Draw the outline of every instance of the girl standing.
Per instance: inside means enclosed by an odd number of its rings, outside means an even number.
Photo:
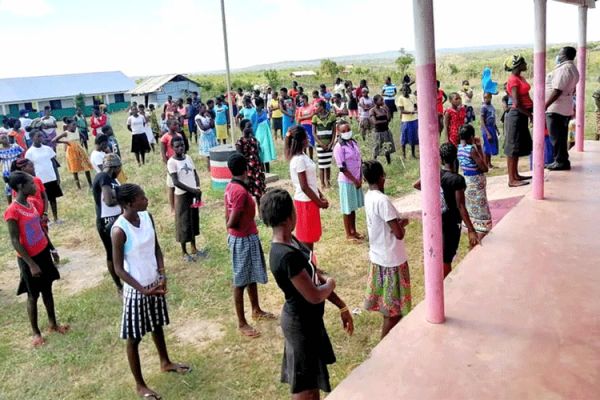
[[[316,166],[314,162],[305,154],[305,150],[308,146],[308,138],[306,132],[302,126],[295,126],[290,129],[289,133],[286,137],[285,146],[286,157],[290,163],[290,176],[295,188],[294,203],[297,215],[296,231],[296,238],[312,251],[314,247],[314,243],[319,241],[322,234],[320,212],[319,210],[328,208],[329,204],[323,195],[319,190],[317,185]]]
[[[117,199],[123,210],[123,214],[115,221],[111,234],[115,271],[125,283],[123,291],[123,310],[120,337],[127,340],[127,358],[136,383],[136,393],[144,398],[161,399],[157,393],[148,388],[142,374],[139,352],[139,344],[146,333],[151,332],[160,358],[160,367],[162,372],[174,372],[182,374],[190,372],[191,368],[187,365],[172,363],[168,355],[163,329],[163,325],[169,325],[169,319],[166,300],[167,286],[163,256],[155,231],[154,222],[151,215],[147,211],[148,201],[143,190],[138,185],[126,184],[117,189]]]
[[[270,162],[276,160],[276,155],[275,144],[273,138],[267,113],[264,108],[265,103],[263,99],[259,97],[255,101],[257,115],[256,116],[256,123],[255,136],[259,145],[259,157],[264,166],[266,173],[270,173]]]
[[[464,178],[466,182],[465,199],[467,210],[470,218],[480,240],[491,230],[492,224],[492,219],[487,199],[486,188],[486,178],[485,173],[488,172],[488,165],[479,139],[475,137],[475,133],[474,128],[468,124],[462,127],[460,133],[461,142],[459,146],[457,155],[459,163],[463,171]]]
[[[4,218],[8,226],[11,242],[18,255],[18,262],[21,278],[17,294],[28,293],[28,314],[33,334],[32,346],[37,347],[45,343],[38,325],[37,301],[41,293],[49,321],[49,331],[64,334],[69,330],[68,325],[59,325],[56,319],[52,289],[52,282],[61,278],[53,262],[47,237],[42,229],[38,212],[34,206],[27,201],[28,196],[35,196],[36,188],[32,176],[20,171],[15,171],[7,178],[7,182],[17,193],[17,197],[5,211]]]
[[[76,115],[74,117],[75,122],[80,135],[80,140],[86,151],[88,150],[88,142],[89,138],[88,129],[88,124],[84,114],[82,110],[78,107],[76,111]]]
[[[2,173],[3,179],[8,178],[11,172],[11,166],[13,162],[22,156],[25,150],[17,144],[10,144],[9,138],[7,134],[0,134],[0,161],[2,168]],[[12,200],[12,196],[11,187],[7,184],[6,184],[4,192],[6,198],[9,205],[11,204]]]
[[[313,129],[314,136],[315,136],[320,179],[322,188],[326,189],[330,187],[331,164],[333,153],[332,149],[336,141],[336,114],[327,110],[325,100],[319,100],[315,114],[312,119]]]
[[[20,146],[24,150],[28,149],[26,138],[26,134],[25,130],[21,128],[21,123],[19,119],[15,119],[11,118],[8,123],[11,129],[8,134],[11,144],[16,144]]]
[[[62,120],[67,130],[54,139],[56,142],[66,144],[66,150],[67,168],[73,175],[76,185],[79,190],[81,189],[78,173],[84,172],[90,189],[92,186],[91,171],[93,167],[90,162],[87,154],[81,143],[79,134],[75,123],[73,119],[66,117]]]
[[[337,94],[335,94],[333,98],[333,102],[332,106],[338,122],[339,122],[347,116],[348,116],[348,110],[346,102],[342,99],[341,95]]]
[[[406,159],[406,145],[410,143],[412,157],[416,159],[416,147],[419,143],[418,138],[417,100],[408,84],[403,84],[401,91],[401,95],[396,98],[396,104],[401,117],[401,142],[403,158]]]
[[[355,88],[354,89],[351,81],[345,81],[345,88],[346,94],[348,98],[348,114],[350,119],[358,120],[358,99]]]
[[[389,165],[391,162],[391,154],[395,152],[395,145],[391,134],[389,130],[389,124],[391,115],[387,108],[381,95],[375,95],[373,99],[374,103],[374,106],[369,113],[371,125],[374,127],[375,135],[374,139],[375,141],[373,151],[373,159],[377,159],[380,154],[383,153]]]
[[[282,118],[282,137],[286,137],[287,132],[294,123],[295,109],[296,106],[294,96],[288,96],[287,88],[280,88],[280,94],[279,107],[283,114]]]
[[[51,108],[48,106],[44,106],[44,114],[41,119],[41,127],[43,135],[43,144],[52,148],[53,151],[56,151],[56,143],[54,140],[57,134],[56,130],[57,126],[57,122],[55,117],[51,115]]]
[[[102,128],[107,125],[108,118],[107,115],[101,112],[99,106],[94,106],[93,112],[90,118],[90,124],[92,131],[93,136],[99,136],[102,132]]]
[[[182,253],[184,261],[189,262],[196,261],[197,257],[203,255],[197,250],[195,237],[199,235],[199,212],[198,207],[193,207],[193,204],[201,201],[202,194],[200,187],[199,178],[193,162],[190,156],[185,154],[185,146],[182,137],[176,136],[171,139],[171,144],[174,154],[167,162],[167,169],[175,188],[175,196],[174,200],[176,233],[176,239],[181,245]],[[186,245],[189,241],[191,245],[191,254],[188,254]]]
[[[156,141],[152,129],[150,121],[150,113],[145,111],[145,107],[143,104],[139,104],[141,105],[138,105],[139,114],[144,117],[145,121],[145,133],[149,144],[151,148],[153,153],[155,152],[155,147]]]
[[[280,189],[273,189],[266,194],[261,209],[264,222],[273,229],[273,238],[270,253],[270,264],[273,275],[286,300],[281,313],[281,326],[285,339],[283,359],[281,371],[281,382],[289,384],[293,400],[312,400],[320,398],[319,390],[327,392],[331,391],[327,366],[335,362],[335,355],[323,321],[325,299],[339,308],[343,328],[351,336],[354,330],[352,317],[347,306],[334,291],[336,284],[333,278],[324,278],[318,271],[313,262],[311,251],[292,235],[296,222],[296,215],[291,197],[287,191]],[[306,141],[305,131],[300,127],[295,127],[291,130]]]
[[[297,122],[304,127],[308,136],[310,144],[308,150],[310,158],[313,159],[313,149],[315,145],[315,141],[312,123],[312,119],[316,112],[316,105],[309,103],[307,95],[303,94],[299,95],[300,101],[296,111],[295,117]]]
[[[365,301],[365,309],[380,312],[383,316],[381,338],[385,337],[389,332],[411,309],[411,298],[410,277],[406,251],[403,239],[405,235],[405,228],[409,221],[402,219],[388,197],[384,193],[385,173],[381,164],[377,160],[364,162],[363,173],[370,189],[365,196],[365,206],[369,237],[369,256],[371,263],[368,279],[367,294]]]
[[[496,110],[492,103],[492,93],[486,92],[483,99],[483,104],[481,108],[481,134],[483,138],[484,146],[484,150],[486,161],[488,168],[494,168],[491,162],[491,157],[498,154],[498,130],[496,124]]]
[[[260,156],[259,144],[253,134],[252,125],[249,120],[242,120],[240,123],[240,127],[243,131],[242,137],[236,142],[236,150],[246,158],[248,167],[247,172],[247,179],[246,183],[251,194],[255,197],[257,205],[260,206],[260,200],[266,189],[266,184],[264,171]]]
[[[36,174],[43,182],[48,200],[50,204],[53,216],[54,223],[61,223],[58,219],[57,204],[57,198],[62,197],[63,195],[56,173],[54,166],[54,162],[56,154],[51,148],[42,144],[43,138],[43,133],[37,129],[30,132],[30,136],[32,140],[32,145],[25,154],[25,157],[33,162]]]
[[[199,148],[199,155],[206,158],[207,162],[207,170],[210,170],[210,150],[214,147],[218,145],[215,133],[215,124],[212,115],[208,109],[203,109],[195,118],[195,122],[200,133]]]
[[[127,120],[127,129],[132,133],[131,150],[135,155],[138,166],[145,164],[145,154],[150,151],[150,146],[146,134],[146,121],[144,116],[139,115],[137,106],[131,109],[131,114]]]
[[[462,100],[459,94],[454,92],[449,95],[451,106],[444,112],[444,127],[446,131],[447,141],[451,143],[455,146],[458,146],[459,142],[459,134],[460,130],[465,123],[466,111],[462,104]]]
[[[359,241],[365,238],[356,231],[356,210],[364,206],[363,193],[361,189],[362,185],[361,162],[362,164],[360,149],[353,136],[349,122],[343,122],[337,125],[340,135],[338,143],[334,146],[334,157],[339,170],[338,179],[340,202],[340,208],[343,214],[344,226],[347,240]]]

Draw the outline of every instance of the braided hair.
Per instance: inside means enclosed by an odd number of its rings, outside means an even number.
[[[14,190],[18,191],[19,186],[23,185],[32,179],[32,176],[22,171],[16,171],[11,172],[9,176],[4,176],[3,178],[7,185],[14,189]]]
[[[457,148],[451,143],[445,143],[440,146],[440,157],[441,159],[444,164],[452,164],[456,161],[457,157]]]
[[[117,200],[120,206],[125,206],[131,204],[135,199],[139,195],[143,193],[142,189],[138,184],[127,183],[122,185],[115,188]]]

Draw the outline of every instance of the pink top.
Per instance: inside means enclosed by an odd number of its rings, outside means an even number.
[[[333,151],[336,164],[340,169],[344,168],[350,172],[354,177],[360,180],[362,179],[361,168],[362,163],[360,149],[355,140],[348,140],[343,146],[339,141],[334,147]],[[353,184],[353,182],[344,175],[344,173],[340,171],[338,175],[338,182]]]

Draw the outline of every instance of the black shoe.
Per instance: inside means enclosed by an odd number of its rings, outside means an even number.
[[[554,163],[547,167],[548,170],[555,171],[564,171],[572,169],[570,168],[572,167],[568,164],[562,164]]]

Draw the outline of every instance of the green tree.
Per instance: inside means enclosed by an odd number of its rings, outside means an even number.
[[[407,70],[414,61],[414,56],[411,54],[406,52],[405,48],[401,48],[400,51],[400,55],[395,61],[399,71],[402,76],[405,75]]]
[[[448,66],[450,70],[451,75],[456,75],[459,71],[459,69],[456,64],[450,63],[449,62]]]
[[[85,96],[83,93],[80,93],[75,97],[74,101],[76,108],[81,108],[81,110],[85,110]]]
[[[264,70],[264,76],[266,79],[269,86],[275,90],[280,86],[281,80],[278,71],[274,69]]]
[[[321,75],[326,76],[328,76],[332,78],[336,76],[344,69],[335,62],[329,59],[325,59],[321,61],[320,66],[320,71]]]

